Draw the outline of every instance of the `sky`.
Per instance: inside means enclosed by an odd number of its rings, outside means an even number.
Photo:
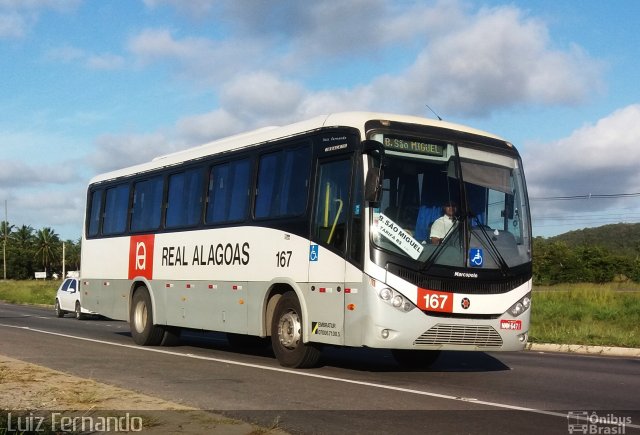
[[[391,112],[434,118],[427,105],[445,119],[491,132],[513,142],[521,152],[531,200],[533,235],[547,237],[572,230],[619,222],[640,223],[640,44],[636,33],[640,4],[637,0],[525,1],[472,0],[412,1],[374,0],[257,1],[211,0],[0,0],[0,203],[6,204],[8,222],[14,226],[51,227],[64,239],[77,240],[81,235],[87,183],[94,175],[250,129],[290,123],[333,112],[356,110]]]

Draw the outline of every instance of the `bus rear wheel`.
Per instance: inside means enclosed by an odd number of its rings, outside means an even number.
[[[136,344],[147,346],[156,346],[161,344],[164,338],[165,330],[161,327],[153,324],[153,314],[151,300],[147,288],[143,286],[137,289],[134,294],[132,300],[132,304],[130,310],[130,326],[132,338]]]
[[[315,366],[318,363],[321,353],[318,347],[311,343],[303,343],[303,326],[304,324],[300,304],[295,292],[290,291],[284,294],[277,302],[272,320],[271,337],[272,348],[276,357],[282,366],[294,368],[307,368]]]

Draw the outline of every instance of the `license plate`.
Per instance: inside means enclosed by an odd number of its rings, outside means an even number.
[[[522,330],[522,321],[520,320],[501,320],[500,324],[500,328],[502,329],[509,330]]]

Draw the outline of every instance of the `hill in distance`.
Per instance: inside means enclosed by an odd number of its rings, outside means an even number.
[[[572,247],[587,245],[592,246],[600,246],[614,253],[627,256],[635,256],[640,255],[640,223],[628,224],[624,223],[620,223],[591,228],[587,228],[568,232],[546,239],[551,242],[563,242]]]

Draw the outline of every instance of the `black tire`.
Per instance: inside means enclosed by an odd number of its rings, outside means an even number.
[[[437,360],[440,355],[441,351],[437,350],[417,350],[395,349],[391,351],[396,361],[401,367],[413,369],[424,369],[428,368]]]
[[[54,307],[55,315],[59,318],[63,318],[66,313],[65,311],[60,308],[59,300],[57,299],[56,298]]]
[[[271,338],[272,347],[275,355],[281,365],[285,367],[298,368],[307,368],[315,366],[318,362],[321,355],[320,349],[312,343],[303,343],[303,329],[304,321],[299,301],[294,291],[291,291],[284,294],[278,301],[275,308],[272,321]]]
[[[160,344],[161,346],[170,347],[176,346],[180,343],[180,339],[181,329],[177,327],[163,327],[164,330],[163,337]]]
[[[75,316],[77,320],[83,320],[85,319],[85,315],[82,313],[81,308],[80,302],[76,301],[75,308]]]
[[[156,346],[161,344],[164,338],[165,330],[161,327],[153,324],[153,316],[151,299],[149,294],[147,288],[143,286],[137,289],[133,295],[132,302],[130,309],[130,327],[132,338],[136,344],[146,346]]]

